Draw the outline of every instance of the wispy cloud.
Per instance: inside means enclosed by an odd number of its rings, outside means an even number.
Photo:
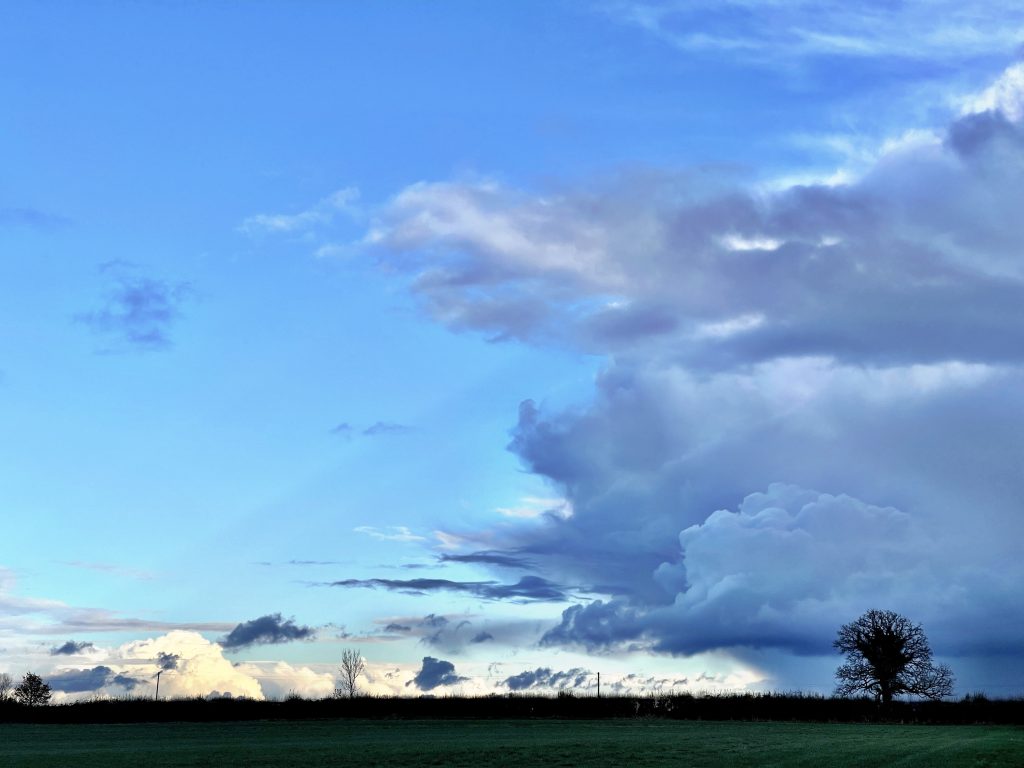
[[[530,519],[548,515],[564,518],[571,517],[572,513],[571,502],[565,499],[561,499],[530,497],[524,497],[517,507],[499,507],[496,511],[505,517]]]
[[[320,586],[378,588],[410,594],[423,595],[433,592],[461,593],[488,600],[506,600],[514,602],[558,602],[570,599],[563,587],[538,576],[525,576],[517,582],[510,585],[492,581],[466,582],[443,579],[425,578],[403,580],[393,579],[348,579],[322,584]]]
[[[103,305],[98,309],[77,314],[74,319],[103,337],[115,340],[128,349],[147,351],[167,348],[171,344],[170,333],[171,326],[180,319],[182,306],[194,293],[190,284],[185,282],[171,283],[151,278],[126,276],[118,280],[109,292]]]
[[[401,435],[415,431],[413,427],[401,423],[386,421],[377,421],[365,427],[361,428],[346,421],[337,424],[329,430],[331,435],[348,440],[358,435],[369,438]]]
[[[1012,52],[1024,38],[1024,10],[997,0],[966,4],[950,0],[898,3],[870,0],[853,4],[835,0],[778,2],[774,0],[701,0],[682,2],[649,2],[625,0],[604,5],[612,16],[642,29],[689,54],[715,54],[777,67],[782,62],[811,57],[895,58],[950,62],[991,55],[993,51]]]
[[[363,435],[368,436],[395,435],[408,433],[412,431],[412,427],[398,423],[379,421],[361,431]]]
[[[383,529],[372,526],[360,526],[353,529],[356,532],[364,534],[376,539],[384,541],[407,542],[420,542],[428,540],[424,537],[413,533],[411,529],[405,526],[389,526]]]
[[[520,569],[529,569],[534,565],[528,560],[514,553],[494,551],[479,551],[465,554],[440,554],[437,559],[440,563],[480,564]]]
[[[341,565],[349,564],[345,561],[329,560],[293,559],[288,561],[280,562],[263,561],[256,564],[267,567],[286,566],[314,566]]]
[[[256,214],[245,219],[239,229],[247,235],[300,233],[329,224],[340,214],[353,214],[356,210],[356,204],[359,198],[359,190],[354,187],[346,187],[327,196],[310,208],[292,214]]]

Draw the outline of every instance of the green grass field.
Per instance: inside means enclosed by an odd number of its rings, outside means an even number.
[[[64,766],[95,768],[187,766],[426,766],[683,766],[691,768],[706,766],[942,766],[946,768],[1024,765],[1024,728],[996,726],[922,726],[624,720],[584,721],[541,720],[455,721],[398,721],[322,720],[245,722],[102,725],[0,725],[0,765],[9,768]]]

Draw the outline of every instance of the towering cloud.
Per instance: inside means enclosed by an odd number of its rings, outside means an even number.
[[[545,578],[606,593],[602,600],[570,607],[543,643],[598,648],[644,647],[676,654],[757,648],[804,654],[826,653],[836,626],[872,606],[902,610],[928,625],[937,653],[991,655],[1024,641],[1024,614],[1012,590],[1024,574],[1013,549],[1022,537],[1024,386],[1024,218],[1024,151],[1019,76],[1013,69],[939,133],[916,132],[881,149],[872,168],[846,182],[752,191],[705,172],[635,175],[556,194],[533,195],[491,183],[419,183],[398,194],[369,235],[382,258],[409,271],[425,308],[443,323],[499,337],[568,345],[607,356],[590,404],[563,411],[524,401],[510,446],[530,471],[549,480],[573,512],[489,530],[489,554],[528,559]]]

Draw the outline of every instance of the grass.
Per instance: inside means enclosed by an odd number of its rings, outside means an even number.
[[[324,766],[587,766],[675,766],[697,768],[716,766],[787,766],[908,768],[941,764],[943,768],[1019,766],[1024,762],[1024,728],[1011,726],[952,726],[673,721],[648,719],[584,720],[349,720],[259,721],[222,723],[64,724],[0,724],[0,765],[13,768],[71,765],[81,768],[212,766],[262,766],[316,768]]]

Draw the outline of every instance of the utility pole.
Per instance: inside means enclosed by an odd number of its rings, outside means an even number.
[[[164,670],[161,670],[156,673],[156,688],[155,701],[159,701],[159,693],[160,677]]]
[[[600,672],[598,672],[597,675],[597,698],[600,698]]]

